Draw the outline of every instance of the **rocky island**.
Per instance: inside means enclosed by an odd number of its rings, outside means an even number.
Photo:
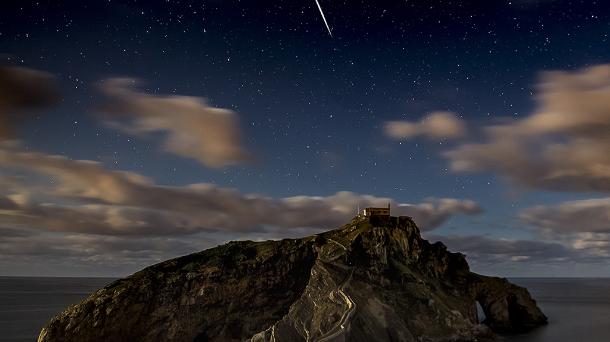
[[[305,238],[260,242],[244,241],[234,242],[151,266],[127,278],[115,281],[52,319],[40,334],[38,342],[79,341],[337,341],[484,341],[494,339],[495,333],[520,332],[545,324],[547,320],[526,289],[512,284],[505,279],[479,275],[470,271],[463,254],[449,252],[440,241],[432,244],[422,238],[416,225],[409,217],[373,216],[360,215],[341,228]],[[477,302],[482,308],[486,318],[480,323],[477,314]]]

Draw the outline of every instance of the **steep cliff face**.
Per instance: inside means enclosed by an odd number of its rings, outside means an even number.
[[[421,238],[418,229],[409,217],[390,217],[356,218],[342,228],[307,238],[260,242],[234,242],[198,253],[167,261],[147,268],[128,278],[116,281],[54,318],[41,332],[39,342],[58,341],[369,341],[473,341],[493,338],[493,331],[511,332],[527,330],[546,323],[546,319],[526,290],[503,279],[482,276],[470,272],[463,255],[449,252],[442,243],[431,244]],[[477,321],[476,301],[481,304],[487,317],[483,325]]]

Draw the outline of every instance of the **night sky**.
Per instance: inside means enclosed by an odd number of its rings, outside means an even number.
[[[465,253],[474,271],[507,276],[610,276],[610,63],[610,5],[603,1],[526,0],[460,1],[409,0],[375,1],[319,1],[333,36],[328,32],[315,0],[108,1],[8,1],[0,3],[0,150],[0,275],[127,275],[147,265],[237,239],[264,239],[302,236],[338,227],[354,215],[358,206],[393,204],[394,213],[414,216],[427,239],[443,241],[451,250]]]

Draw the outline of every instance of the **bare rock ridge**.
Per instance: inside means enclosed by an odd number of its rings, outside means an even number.
[[[75,341],[310,341],[477,341],[493,339],[495,332],[522,332],[546,323],[547,319],[526,290],[500,278],[482,276],[471,272],[463,255],[449,252],[441,242],[431,244],[422,238],[414,222],[409,217],[372,216],[355,218],[342,228],[306,238],[259,242],[233,242],[201,252],[163,262],[145,269],[127,278],[115,281],[52,319],[40,334],[38,342]],[[478,322],[476,304],[477,300],[487,316],[484,322]]]

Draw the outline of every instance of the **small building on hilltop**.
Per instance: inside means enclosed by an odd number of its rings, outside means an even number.
[[[370,207],[362,209],[360,213],[360,215],[364,217],[381,216],[390,216],[390,205],[389,203],[387,208],[379,207]]]

